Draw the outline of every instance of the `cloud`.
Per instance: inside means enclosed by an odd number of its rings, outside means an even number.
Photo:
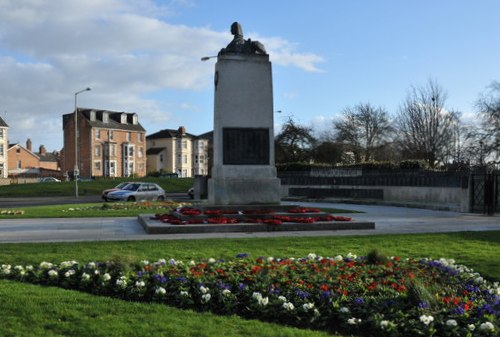
[[[170,107],[159,97],[151,98],[149,94],[169,90],[193,91],[208,90],[212,87],[213,66],[200,61],[200,57],[215,54],[230,41],[229,31],[216,31],[208,27],[192,26],[169,23],[169,19],[179,8],[191,6],[190,0],[178,0],[169,2],[120,0],[92,0],[82,1],[60,0],[0,0],[0,72],[2,76],[0,83],[0,115],[10,126],[9,132],[11,140],[23,142],[30,137],[35,145],[42,142],[49,150],[62,148],[62,114],[69,113],[74,109],[73,94],[89,85],[94,90],[79,96],[79,105],[121,111],[137,111],[144,124],[155,126],[160,124],[166,127],[169,120],[185,106],[199,106],[196,102],[176,102],[178,106]],[[300,53],[296,44],[277,37],[262,38],[274,63],[281,66],[294,67],[313,72],[321,71],[317,65],[323,61],[321,57],[308,53]]]

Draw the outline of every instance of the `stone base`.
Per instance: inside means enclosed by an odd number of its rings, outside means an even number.
[[[279,204],[281,197],[280,178],[219,178],[217,179],[213,178],[208,180],[208,203],[212,205],[251,205],[274,204]]]

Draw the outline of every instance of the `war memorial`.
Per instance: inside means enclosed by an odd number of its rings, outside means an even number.
[[[149,234],[223,232],[284,231],[355,229],[374,229],[374,222],[357,222],[345,217],[335,217],[315,209],[300,208],[294,205],[280,205],[281,185],[276,173],[274,150],[274,134],[272,68],[269,56],[261,42],[244,39],[242,27],[237,21],[231,25],[233,40],[218,53],[214,76],[214,119],[213,162],[211,176],[208,180],[208,200],[191,208],[179,209],[167,215],[139,216],[139,221]]]

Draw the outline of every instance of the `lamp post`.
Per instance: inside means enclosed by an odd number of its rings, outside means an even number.
[[[75,151],[74,149],[75,157],[75,161],[74,170],[73,174],[75,182],[75,198],[78,198],[78,179],[79,175],[78,154],[78,115],[77,98],[78,94],[79,94],[86,91],[90,91],[91,89],[92,88],[88,87],[84,89],[79,91],[74,94],[75,100],[75,115],[74,119],[75,131],[74,129],[75,137]]]
[[[218,56],[203,56],[205,57],[201,57],[201,61],[207,61],[212,58],[216,58]]]

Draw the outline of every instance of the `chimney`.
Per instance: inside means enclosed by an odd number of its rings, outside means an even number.
[[[27,150],[32,151],[32,142],[30,138],[28,138],[26,142],[26,146]]]
[[[180,126],[178,130],[178,132],[180,136],[184,136],[186,134],[186,130],[184,126]]]
[[[39,150],[39,154],[41,155],[45,155],[46,153],[46,147],[45,149],[44,145],[40,145]]]

